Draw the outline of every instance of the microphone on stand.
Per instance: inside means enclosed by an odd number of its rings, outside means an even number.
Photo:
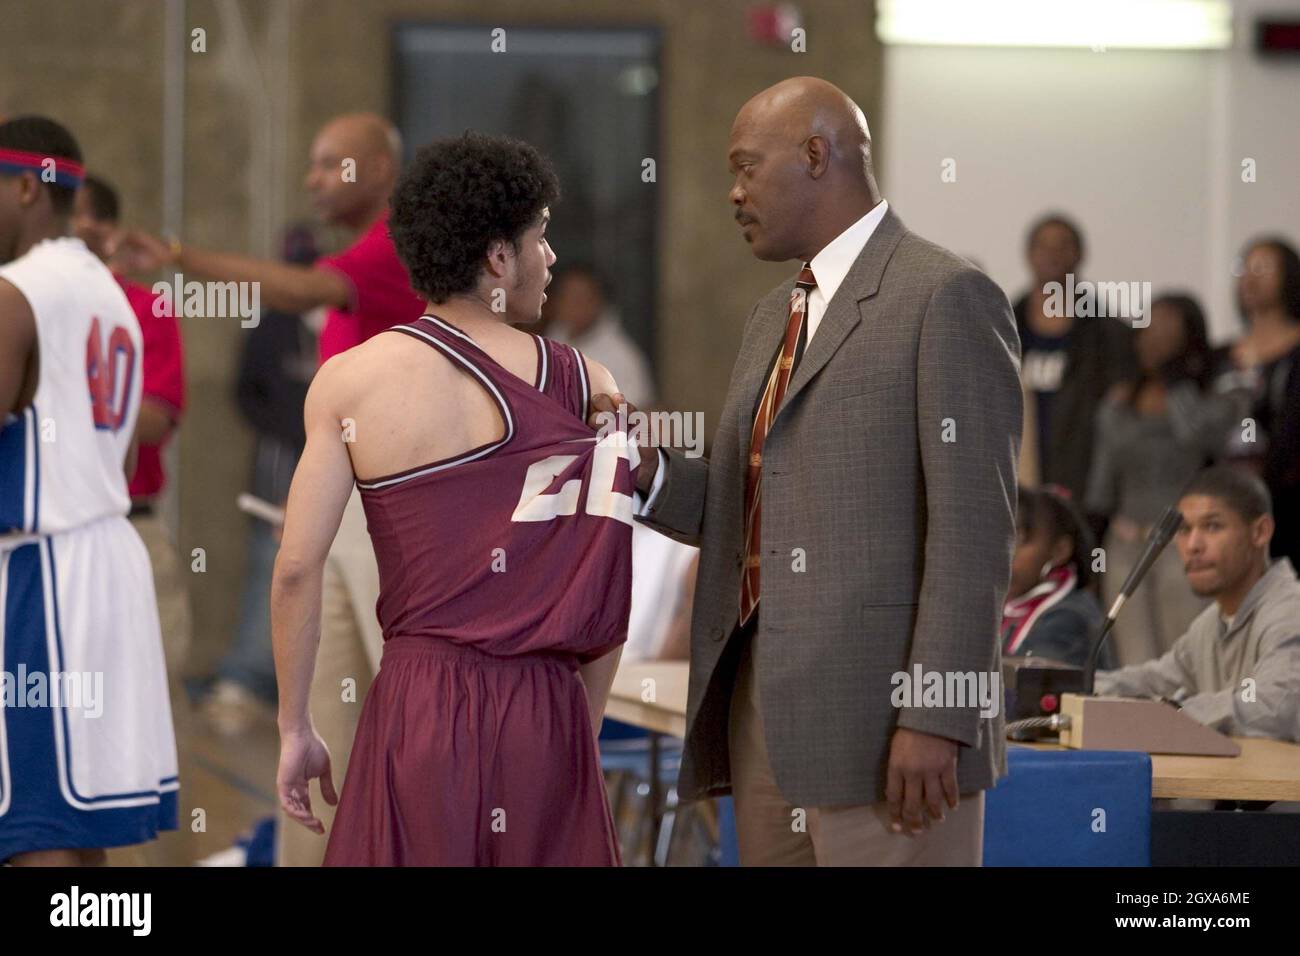
[[[1156,525],[1152,528],[1140,557],[1128,575],[1107,615],[1103,626],[1093,642],[1084,674],[1083,693],[1092,695],[1096,669],[1101,649],[1122,608],[1135,591],[1150,568],[1183,523],[1183,517],[1174,504],[1167,507]]]

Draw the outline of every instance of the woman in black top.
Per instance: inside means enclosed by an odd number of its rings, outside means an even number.
[[[1076,276],[1085,252],[1080,231],[1068,218],[1054,213],[1038,220],[1029,231],[1026,254],[1034,278],[1032,286],[1015,303],[1013,308],[1022,347],[1022,377],[1030,429],[1023,438],[1021,480],[1029,485],[1056,484],[1067,489],[1076,501],[1082,501],[1091,462],[1095,413],[1106,392],[1116,383],[1135,380],[1137,372],[1130,324],[1117,317],[1060,315],[1050,308],[1046,285],[1055,282],[1067,287],[1067,275]]]

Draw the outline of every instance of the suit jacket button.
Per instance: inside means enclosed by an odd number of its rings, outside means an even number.
[[[711,629],[710,634],[711,639],[715,641],[721,641],[724,635],[724,629],[716,626]]]

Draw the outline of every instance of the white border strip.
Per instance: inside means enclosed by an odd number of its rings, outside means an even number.
[[[548,355],[549,349],[544,338],[537,335],[532,335],[538,347],[540,353],[539,360],[540,364],[539,368],[540,372],[536,387],[538,391],[544,393],[546,388],[549,369],[548,364]]]
[[[585,360],[581,352],[572,346],[568,346],[574,353],[578,365],[582,394],[581,407],[579,413],[579,417],[586,421],[590,398],[590,387]]]

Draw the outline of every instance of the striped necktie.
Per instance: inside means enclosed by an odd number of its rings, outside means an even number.
[[[807,297],[817,285],[810,264],[804,263],[791,295],[790,314],[780,352],[768,376],[753,422],[745,486],[745,562],[742,570],[739,621],[742,626],[748,621],[759,601],[761,560],[760,541],[762,455],[765,440],[782,402],[793,373],[798,349],[806,333]]]

